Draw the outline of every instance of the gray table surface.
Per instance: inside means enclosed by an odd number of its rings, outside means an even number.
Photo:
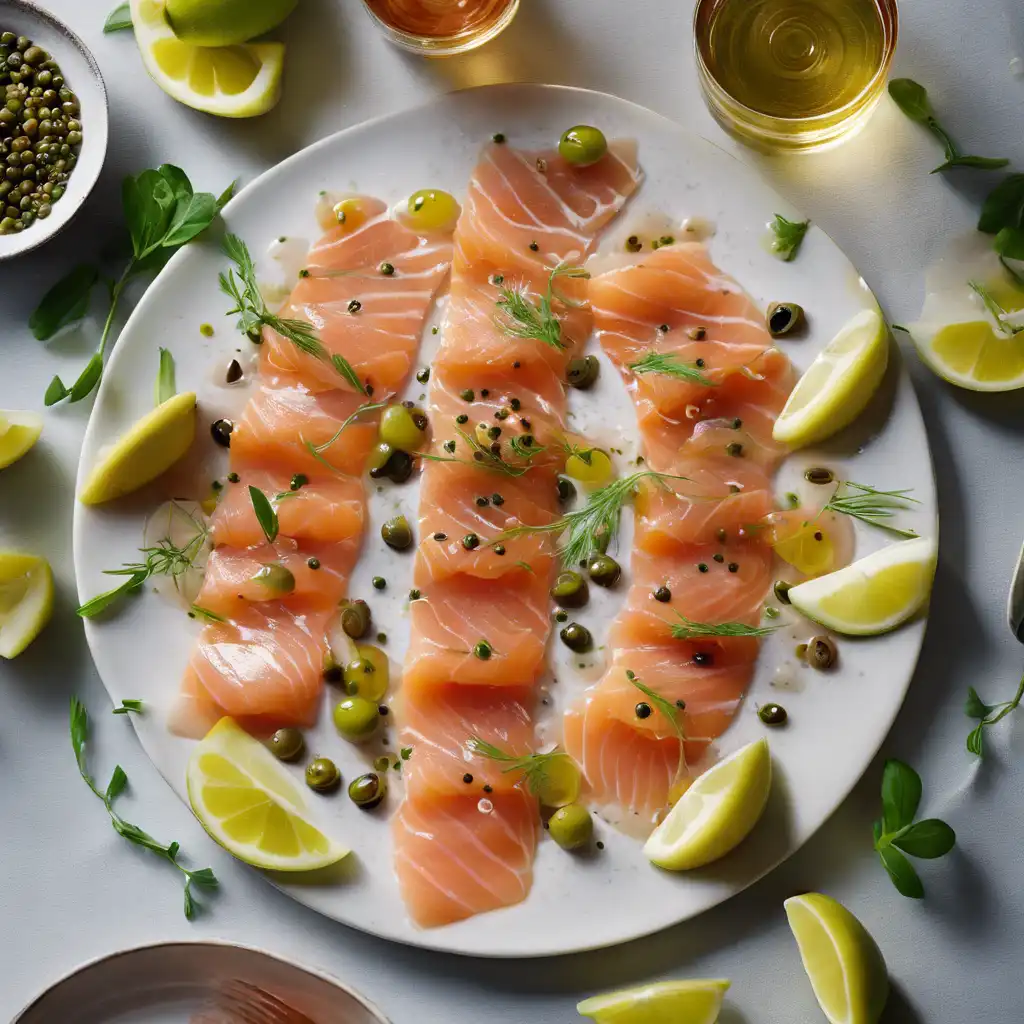
[[[571,1022],[576,999],[599,989],[665,977],[728,976],[730,1024],[821,1020],[783,916],[781,901],[798,891],[821,890],[839,898],[864,920],[885,953],[896,988],[885,1019],[892,1022],[1020,1021],[1024,901],[1019,851],[1024,828],[1024,727],[1007,722],[990,739],[990,755],[980,768],[964,750],[963,698],[969,684],[992,696],[1011,692],[1024,668],[1024,654],[1003,625],[1003,603],[1020,538],[1024,463],[1018,450],[1022,402],[1019,395],[976,395],[944,385],[907,354],[927,422],[939,484],[942,530],[940,562],[925,649],[909,697],[880,755],[851,797],[799,854],[747,892],[690,923],[617,949],[544,961],[498,962],[457,958],[400,948],[345,929],[290,902],[215,846],[150,765],[125,721],[111,716],[76,617],[71,551],[72,488],[88,404],[51,410],[40,446],[29,459],[4,472],[0,489],[0,542],[48,554],[58,576],[59,598],[53,624],[23,657],[0,666],[0,1021],[10,1017],[41,989],[86,959],[129,946],[162,940],[213,937],[261,946],[326,969],[360,988],[401,1024]],[[13,264],[0,264],[0,407],[42,409],[42,392],[55,371],[74,378],[93,342],[74,332],[48,346],[34,342],[25,325],[32,306],[52,280],[97,247],[119,217],[121,176],[168,160],[182,164],[200,187],[216,191],[236,175],[245,182],[290,153],[336,130],[459,87],[514,80],[566,83],[615,93],[651,107],[735,151],[704,110],[693,70],[689,0],[524,0],[519,18],[501,39],[476,53],[445,62],[425,62],[396,52],[377,36],[355,0],[304,0],[284,31],[289,47],[284,100],[274,113],[254,123],[209,120],[172,102],[148,80],[130,36],[100,34],[110,0],[50,0],[47,4],[94,48],[110,89],[112,134],[106,170],[85,211],[59,240]],[[928,177],[937,148],[886,100],[862,135],[835,151],[797,159],[754,159],[768,179],[844,248],[896,322],[914,317],[922,297],[922,271],[948,233],[971,228],[988,179]],[[904,0],[896,72],[926,82],[952,133],[977,152],[1010,156],[1024,168],[1024,83],[1011,59],[1024,53],[1024,14],[1018,0]],[[131,776],[130,815],[158,836],[178,839],[192,859],[212,864],[224,885],[209,910],[191,925],[182,917],[178,879],[112,833],[104,813],[77,777],[67,733],[67,702],[73,692],[85,699],[98,722],[95,761],[104,774],[117,759]],[[960,837],[954,854],[923,867],[929,895],[919,904],[897,896],[870,847],[883,755],[908,759],[925,778],[925,811],[946,817]]]

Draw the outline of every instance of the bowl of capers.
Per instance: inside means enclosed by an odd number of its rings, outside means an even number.
[[[108,135],[107,95],[97,62],[86,46],[67,26],[29,0],[0,0],[0,261],[36,247],[59,232],[77,213],[98,179],[105,158]]]

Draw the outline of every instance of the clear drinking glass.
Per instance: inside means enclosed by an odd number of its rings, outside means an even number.
[[[485,43],[495,37],[509,25],[518,11],[519,0],[364,0],[366,10],[393,43],[409,51],[426,56],[448,56],[468,51]]]

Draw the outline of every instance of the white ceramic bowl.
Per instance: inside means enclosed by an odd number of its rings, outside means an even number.
[[[65,194],[54,204],[49,219],[36,221],[19,234],[0,235],[0,260],[9,259],[39,246],[61,231],[74,217],[95,185],[104,162],[108,140],[108,112],[106,91],[99,67],[93,55],[78,36],[59,20],[29,0],[0,0],[0,30],[10,30],[26,36],[50,53],[59,64],[68,86],[80,98],[83,143],[78,161],[69,178]]]

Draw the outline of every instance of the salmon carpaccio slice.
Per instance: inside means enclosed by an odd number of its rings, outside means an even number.
[[[327,627],[344,595],[362,540],[367,504],[362,474],[377,433],[376,419],[367,413],[338,431],[367,399],[355,391],[329,359],[316,358],[267,328],[261,352],[259,378],[232,435],[230,466],[233,473],[212,516],[211,535],[214,545],[196,607],[207,618],[184,679],[180,699],[170,718],[173,731],[198,738],[222,715],[234,716],[253,731],[270,731],[284,725],[310,725],[315,719],[321,700]],[[389,215],[386,204],[372,197],[358,197],[367,219],[352,231],[339,224],[311,249],[306,269],[280,315],[312,322],[329,356],[339,355],[350,363],[378,402],[404,387],[430,309],[449,272],[452,248],[450,235],[413,232]],[[271,546],[254,512],[249,487],[261,489],[276,509],[280,532]],[[278,594],[253,578],[263,565],[281,565],[293,574],[295,586],[288,594]],[[308,478],[295,492],[290,484],[297,473]],[[379,272],[383,260],[394,265],[393,275]],[[310,445],[322,448],[317,458]]]
[[[412,636],[398,710],[402,741],[416,751],[408,764],[406,797],[393,824],[396,873],[410,915],[421,927],[439,926],[522,901],[529,892],[539,823],[537,802],[503,766],[473,753],[469,740],[475,736],[519,757],[534,751],[533,692],[541,672],[550,626],[548,590],[555,567],[553,538],[524,536],[493,547],[494,538],[519,524],[544,525],[558,517],[556,475],[564,460],[566,363],[592,332],[585,280],[559,278],[555,302],[564,348],[510,335],[497,320],[502,287],[521,291],[534,305],[547,291],[550,271],[560,263],[581,264],[594,249],[600,231],[621,208],[641,180],[633,145],[614,143],[605,158],[588,168],[573,168],[552,152],[523,152],[499,143],[486,147],[474,172],[456,232],[451,294],[440,349],[433,363],[428,413],[434,433],[433,456],[457,462],[429,462],[424,466],[415,583],[422,596],[412,605]],[[476,432],[480,423],[492,431],[481,448]],[[473,654],[480,640],[489,644],[489,658]]]
[[[761,312],[735,282],[715,267],[701,244],[668,245],[590,281],[590,298],[601,345],[620,370],[634,401],[647,464],[655,472],[685,479],[645,480],[636,499],[632,586],[608,639],[614,654],[608,671],[564,715],[564,745],[581,767],[591,799],[649,828],[686,784],[686,770],[730,724],[752,676],[760,643],[751,637],[675,638],[673,624],[737,622],[756,627],[771,583],[773,552],[760,530],[749,528],[774,509],[770,477],[783,452],[772,440],[772,426],[791,389],[794,377],[788,359],[772,346]],[[630,369],[651,352],[701,367],[704,383]],[[629,675],[677,706],[685,744],[659,709],[641,719],[634,709],[644,697]],[[655,602],[653,593],[667,586],[671,600]]]

